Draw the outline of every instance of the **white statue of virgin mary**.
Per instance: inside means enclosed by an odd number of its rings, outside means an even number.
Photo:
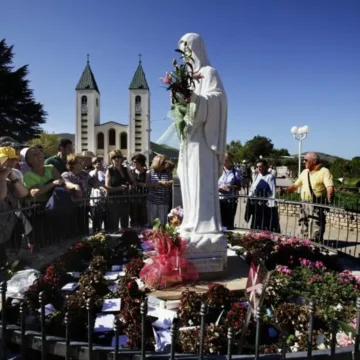
[[[207,55],[204,42],[200,35],[193,33],[189,33],[180,38],[179,47],[183,48],[185,42],[192,52],[193,64],[193,69],[196,74],[201,75],[200,82],[196,81],[191,98],[190,108],[185,139],[181,142],[178,169],[178,175],[180,179],[184,212],[184,218],[179,230],[181,236],[188,240],[188,249],[189,257],[198,257],[221,256],[226,258],[226,240],[222,233],[219,199],[218,194],[218,179],[221,173],[226,147],[227,115],[227,97],[222,82],[218,73],[210,64]]]

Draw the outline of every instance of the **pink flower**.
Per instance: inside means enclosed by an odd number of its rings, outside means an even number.
[[[292,272],[291,271],[287,266],[283,266],[279,265],[277,266],[276,267],[276,271],[277,271],[283,274],[287,275],[291,275]]]
[[[299,258],[301,264],[307,267],[312,267],[313,263],[309,260],[300,258],[300,260]]]
[[[161,81],[165,84],[166,84],[170,85],[172,82],[172,78],[171,74],[167,72],[164,78],[161,78]]]
[[[273,239],[273,234],[267,231],[258,232],[254,231],[249,234],[252,238],[256,240],[260,240]]]
[[[325,268],[324,264],[320,261],[316,261],[314,265],[316,268],[321,269],[325,269]]]
[[[305,240],[301,243],[306,246],[311,246],[311,244],[310,240]]]
[[[323,281],[323,277],[321,275],[317,274],[318,275],[315,275],[311,277],[310,276],[309,282],[311,283],[319,281],[317,282],[319,282]]]
[[[345,270],[339,274],[340,280],[339,278],[339,282],[344,284],[346,283],[355,282],[359,283],[359,281],[349,270]]]
[[[354,341],[351,336],[351,333],[347,334],[343,332],[338,332],[336,335],[336,337],[337,343],[339,347],[344,347],[352,345],[354,342]]]
[[[356,329],[357,321],[356,317],[354,317],[353,322],[352,320],[351,326],[355,329]]]

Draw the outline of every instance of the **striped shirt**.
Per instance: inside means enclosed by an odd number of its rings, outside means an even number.
[[[170,187],[164,188],[166,187],[162,188],[149,188],[148,196],[148,200],[154,204],[160,205],[164,205],[169,204],[171,188]],[[158,173],[154,170],[152,169],[150,173],[150,182],[152,183],[156,183],[160,181],[168,181],[172,180],[172,174],[167,172]]]

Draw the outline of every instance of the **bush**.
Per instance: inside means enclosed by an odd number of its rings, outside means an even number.
[[[360,178],[345,178],[344,181],[344,185],[348,186],[359,187],[360,187]]]

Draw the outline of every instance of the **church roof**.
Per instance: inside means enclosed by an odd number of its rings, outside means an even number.
[[[144,71],[142,67],[141,60],[140,60],[136,71],[130,85],[129,90],[133,90],[142,89],[149,90]]]
[[[78,83],[76,87],[76,90],[96,90],[100,95],[100,92],[95,79],[94,75],[92,71],[89,63],[89,59],[88,58],[87,64]]]
[[[101,127],[101,126],[109,124],[113,124],[123,126],[128,126],[128,124],[122,124],[118,122],[113,121],[109,121],[104,123],[99,124],[95,124],[95,126]]]

